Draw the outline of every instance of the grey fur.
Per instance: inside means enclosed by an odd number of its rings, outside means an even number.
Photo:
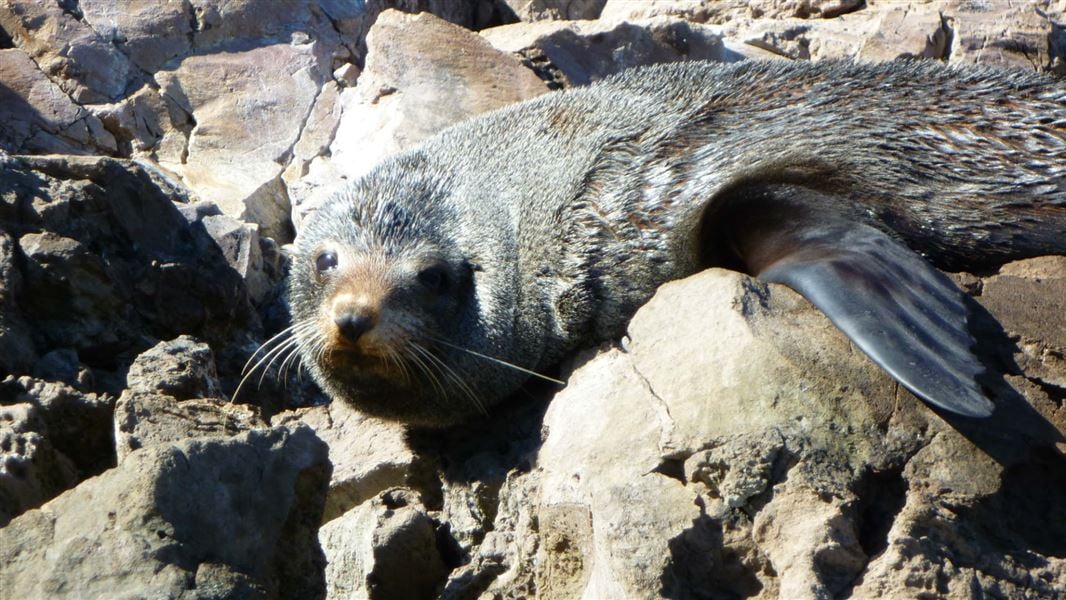
[[[791,183],[856,199],[845,211],[894,236],[943,268],[992,266],[1017,257],[1066,252],[1066,83],[1039,74],[981,68],[948,68],[936,63],[750,62],[731,65],[682,63],[632,70],[588,87],[550,94],[456,125],[408,152],[387,160],[318,211],[300,234],[290,280],[290,304],[297,324],[316,318],[331,288],[312,277],[316,248],[326,239],[387,257],[421,253],[443,259],[469,284],[456,292],[446,315],[399,299],[395,309],[409,311],[429,334],[408,330],[413,339],[437,338],[531,369],[544,369],[575,348],[620,336],[631,315],[665,282],[700,270],[703,221],[730,192],[755,183]],[[357,375],[324,368],[313,349],[316,339],[303,339],[303,361],[328,393],[376,415],[432,425],[454,423],[480,410],[452,383],[442,393],[418,376],[409,384],[363,386]],[[490,406],[522,384],[527,375],[437,344],[433,351],[463,379],[481,403]]]

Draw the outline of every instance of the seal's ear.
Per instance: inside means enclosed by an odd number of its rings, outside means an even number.
[[[809,300],[874,361],[915,395],[932,405],[968,417],[988,417],[995,408],[975,379],[985,369],[973,352],[974,341],[967,328],[968,313],[962,293],[950,279],[917,254],[882,231],[864,223],[860,215],[840,207],[855,206],[848,199],[789,185],[765,186],[735,195],[722,216],[728,217],[734,254],[761,280],[788,285]]]

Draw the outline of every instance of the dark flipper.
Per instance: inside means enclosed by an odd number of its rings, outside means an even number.
[[[794,185],[759,189],[749,203],[735,202],[729,225],[736,230],[733,249],[761,280],[788,285],[813,303],[866,354],[914,394],[933,405],[964,416],[985,417],[995,409],[975,379],[985,369],[972,351],[974,342],[967,329],[968,312],[961,293],[951,280],[920,256],[881,231],[856,219],[845,198],[826,196]]]

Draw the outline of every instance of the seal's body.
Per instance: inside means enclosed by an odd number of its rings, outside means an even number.
[[[302,359],[328,393],[373,414],[428,425],[446,425],[476,413],[517,388],[529,375],[494,361],[534,370],[551,365],[572,349],[621,335],[630,317],[662,283],[717,264],[736,268],[798,289],[880,364],[926,401],[969,416],[986,415],[993,408],[973,380],[980,367],[972,356],[964,306],[954,285],[915,253],[943,268],[985,268],[1025,256],[1066,252],[1066,83],[1035,74],[906,62],[880,64],[754,62],[731,65],[681,63],[634,70],[584,88],[550,94],[457,125],[380,165],[321,208],[301,231],[290,277],[290,302]]]

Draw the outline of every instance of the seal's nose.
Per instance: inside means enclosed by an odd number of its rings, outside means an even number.
[[[357,342],[359,338],[373,327],[373,319],[370,315],[358,313],[345,312],[335,317],[334,322],[342,336],[349,342],[353,343]]]

